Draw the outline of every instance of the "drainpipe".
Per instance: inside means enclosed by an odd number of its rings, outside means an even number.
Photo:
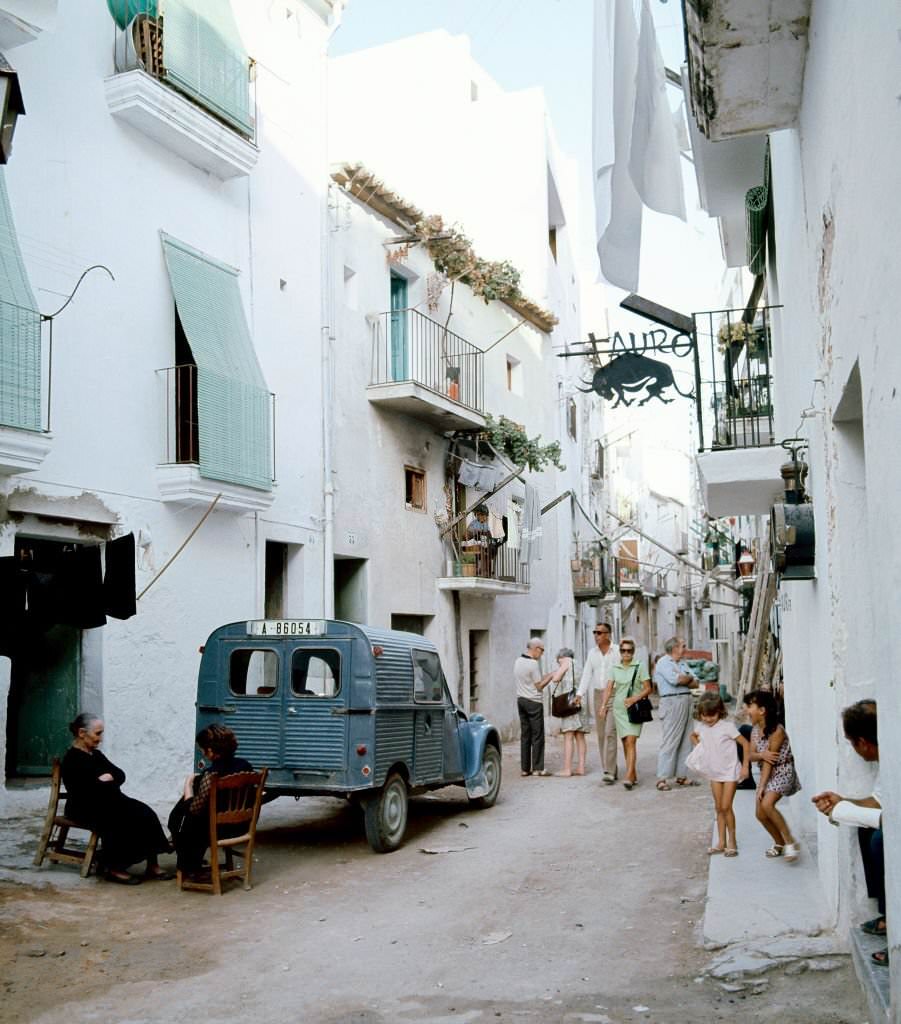
[[[332,187],[328,183],[321,219],[321,403],[323,522],[322,614],[325,619],[334,619],[334,488],[332,462],[332,345],[336,336],[334,324],[334,277],[332,265],[332,232],[337,229],[337,222],[333,227],[330,206]],[[328,71],[327,60],[323,60],[323,109],[328,110]],[[327,153],[327,122],[323,116],[322,133],[322,152]],[[324,180],[328,181],[327,166]]]

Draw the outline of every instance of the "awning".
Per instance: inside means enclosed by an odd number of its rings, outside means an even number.
[[[26,271],[15,228],[5,180],[5,170],[0,166],[0,425],[36,431],[41,431],[41,318]]]
[[[270,397],[248,327],[238,285],[238,271],[161,232],[164,252],[178,314],[197,368],[199,463],[201,476],[270,491],[272,483]]]
[[[222,0],[164,0],[162,11],[164,22],[163,60],[166,77],[177,87],[245,134],[252,135],[253,120],[250,102],[250,61],[244,49],[229,3]]]

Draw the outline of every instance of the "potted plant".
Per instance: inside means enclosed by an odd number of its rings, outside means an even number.
[[[467,577],[475,577],[477,574],[477,554],[470,552],[463,552],[460,559],[462,576]]]

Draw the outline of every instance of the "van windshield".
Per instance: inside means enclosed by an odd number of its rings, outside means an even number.
[[[340,655],[338,651],[330,649],[309,650],[305,649],[296,649],[293,655],[291,669],[291,686],[293,695],[301,697],[333,697],[340,692]]]

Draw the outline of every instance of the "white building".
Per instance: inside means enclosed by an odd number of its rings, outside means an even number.
[[[695,119],[704,136],[694,150],[709,210],[721,219],[725,251],[731,266],[752,259],[767,288],[761,303],[772,310],[772,413],[774,441],[799,437],[809,469],[806,504],[796,537],[787,536],[786,569],[777,591],[787,725],[806,795],[829,790],[861,797],[872,792],[870,772],[842,738],[840,709],[864,696],[878,699],[891,971],[876,968],[877,982],[891,980],[891,1009],[885,1007],[888,986],[864,981],[874,1019],[901,1020],[901,958],[898,953],[901,912],[901,853],[896,842],[901,768],[895,752],[901,702],[893,674],[901,543],[895,523],[899,486],[897,455],[901,433],[898,411],[901,356],[894,338],[901,307],[896,239],[901,220],[895,189],[901,140],[897,127],[897,5],[873,5],[864,19],[848,7],[798,0],[775,17],[756,3],[708,3],[703,21],[688,3],[689,70]],[[854,830],[832,828],[803,796],[791,802],[796,824],[808,840],[808,855],[816,857],[825,898],[849,937],[865,978],[873,976],[855,924],[869,915]],[[740,447],[715,454],[722,465],[704,470],[708,501],[722,513],[765,513],[781,499],[783,450]],[[742,229],[746,216],[754,231],[749,251]],[[800,548],[815,533],[815,557]],[[769,178],[763,167],[768,140]],[[745,196],[752,185],[767,191]]]
[[[596,612],[574,598],[574,578],[581,597],[600,598],[601,585],[571,571],[577,537],[597,540],[597,535],[567,498],[543,516],[542,558],[520,562],[520,526],[525,493],[522,482],[514,480],[487,501],[503,546],[468,570],[465,540],[450,541],[473,518],[467,514],[457,529],[441,532],[484,493],[461,481],[461,469],[492,463],[491,450],[476,438],[488,415],[522,425],[528,437],[561,444],[564,471],[551,467],[524,476],[545,506],[566,491],[590,501],[591,409],[595,404],[578,391],[585,365],[580,358],[557,359],[579,340],[580,323],[572,225],[577,222],[571,168],[555,148],[540,92],[505,93],[471,58],[466,38],[435,32],[338,58],[330,68],[330,153],[337,165],[331,241],[336,313],[334,415],[335,589],[338,614],[426,632],[438,645],[450,683],[466,709],[482,711],[511,735],[517,720],[511,680],[512,663],[531,634],[546,637],[548,655],[565,643],[584,657]],[[528,301],[485,301],[463,284],[438,286],[433,261],[414,237],[422,215],[440,215],[445,231],[460,228],[482,259],[513,263]],[[392,99],[400,89],[405,94],[404,122],[417,130],[397,130]],[[366,465],[360,463],[360,437],[372,438]]]
[[[0,740],[6,751],[6,783],[0,803],[15,803],[19,779],[46,772],[51,757],[67,745],[66,723],[82,708],[107,718],[106,750],[147,797],[171,794],[192,757],[197,651],[212,628],[227,621],[269,615],[320,615],[323,611],[323,504],[321,399],[321,259],[327,173],[325,146],[325,47],[340,3],[288,0],[266,5],[221,3],[201,17],[195,0],[168,0],[162,42],[154,3],[139,5],[150,14],[125,25],[134,4],[0,3],[0,44],[18,71],[28,115],[19,124],[0,211],[4,266],[3,373],[0,401],[0,551],[11,570],[55,565],[58,557],[132,533],[138,538],[137,592],[137,615],[82,629],[72,609],[13,639],[13,659],[0,657]],[[52,366],[49,353],[50,327],[27,310],[54,311],[63,305],[84,270],[97,263],[72,300],[52,323]]]

